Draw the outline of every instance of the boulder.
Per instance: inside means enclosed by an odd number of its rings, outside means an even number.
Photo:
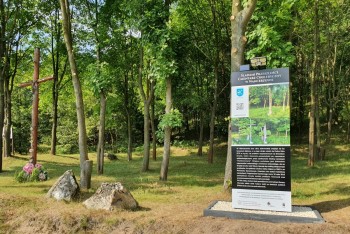
[[[47,194],[46,197],[51,198],[51,197],[56,199],[57,200],[72,201],[76,196],[79,192],[79,186],[72,170],[68,170],[62,175],[50,189]]]
[[[138,202],[134,199],[132,195],[121,183],[117,182],[118,183],[102,183],[93,196],[92,196],[83,203],[87,208],[92,209],[99,209],[110,210],[119,209],[134,210],[138,208]]]

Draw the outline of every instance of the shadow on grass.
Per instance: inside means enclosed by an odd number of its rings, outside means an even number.
[[[350,195],[350,185],[345,183],[341,183],[343,184],[338,184],[327,191],[320,194],[327,195],[333,194],[342,195]]]
[[[24,161],[29,161],[30,156],[29,158],[29,156],[25,157],[21,156],[23,157],[14,155],[9,157],[13,158]]]
[[[150,189],[154,183],[163,183],[169,186],[195,186],[208,187],[215,186],[222,182],[224,174],[225,165],[224,164],[225,160],[223,159],[216,158],[214,164],[207,164],[206,157],[190,156],[171,157],[169,165],[168,182],[159,182],[160,170],[160,165],[162,161],[161,155],[156,161],[151,160],[149,168],[151,168],[146,172],[141,172],[142,158],[137,158],[130,162],[122,160],[118,160],[117,162],[106,162],[105,166],[104,175],[123,183],[127,183],[131,189],[139,188]]]
[[[325,212],[329,212],[341,209],[350,206],[350,198],[348,198],[346,199],[337,200],[331,201],[326,201],[312,204],[312,206],[316,207],[318,211],[322,212],[321,213]]]
[[[304,149],[306,147],[303,145],[299,146],[294,146],[294,147],[291,159],[292,171],[292,180],[308,180],[309,182],[313,180],[322,180],[322,178],[327,177],[331,175],[347,175],[349,172],[349,168],[350,164],[348,151],[344,151],[344,147],[334,146],[327,146],[328,156],[326,156],[326,160],[320,161],[316,161],[314,167],[308,167],[307,164],[308,156]]]

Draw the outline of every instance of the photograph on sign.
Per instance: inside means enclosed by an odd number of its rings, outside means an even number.
[[[290,145],[290,135],[289,98],[289,85],[284,83],[282,84],[266,85],[252,86],[243,88],[250,91],[246,98],[242,99],[233,98],[232,103],[233,112],[232,117],[232,145],[250,145],[254,144],[259,145],[269,144],[278,145]],[[234,94],[243,87],[232,87]],[[237,107],[243,107],[240,109]]]

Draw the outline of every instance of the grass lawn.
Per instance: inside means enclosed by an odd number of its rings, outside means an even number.
[[[132,161],[128,162],[125,154],[117,154],[119,160],[113,161],[105,159],[104,175],[97,175],[95,164],[92,177],[92,188],[88,191],[83,191],[79,201],[70,205],[75,209],[84,209],[80,202],[92,195],[102,182],[120,182],[129,189],[141,207],[161,207],[171,209],[177,207],[195,206],[200,217],[204,209],[214,200],[230,200],[230,194],[223,192],[222,188],[226,158],[226,147],[224,143],[216,146],[214,161],[211,165],[207,163],[206,155],[199,157],[195,153],[196,149],[192,147],[185,148],[173,147],[167,182],[160,182],[159,179],[162,150],[160,147],[157,161],[150,160],[150,171],[145,173],[140,172],[142,164],[142,152],[135,152]],[[317,162],[314,168],[307,168],[307,145],[292,146],[292,205],[317,205],[326,211],[328,206],[339,206],[339,208],[350,206],[350,146],[332,146],[326,149],[326,161]],[[27,156],[19,156],[4,158],[3,163],[4,172],[0,174],[0,228],[10,228],[5,213],[12,209],[14,216],[27,211],[48,209],[51,205],[66,207],[70,206],[64,203],[41,203],[46,193],[58,178],[67,170],[72,169],[79,181],[79,155],[65,155],[51,156],[47,154],[38,154],[38,163],[42,164],[48,171],[50,180],[43,182],[17,183],[14,179],[15,172],[21,169],[27,161]],[[128,214],[136,219],[141,220],[148,215],[144,212]],[[89,157],[96,163],[95,154],[91,153]],[[147,223],[153,223],[152,219],[148,219]],[[113,218],[111,222],[118,222]]]

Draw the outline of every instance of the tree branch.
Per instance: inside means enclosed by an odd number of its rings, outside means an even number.
[[[252,15],[255,9],[257,4],[257,0],[249,0],[249,1],[246,8],[245,7],[242,13],[242,18],[243,16],[242,23],[242,27],[244,30],[245,32],[248,23],[251,18]]]

